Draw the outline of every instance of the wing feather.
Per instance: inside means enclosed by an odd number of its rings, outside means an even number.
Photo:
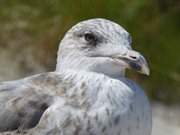
[[[0,83],[0,121],[4,123],[0,123],[0,132],[16,130],[17,129],[27,129],[35,127],[39,121],[42,115],[45,111],[52,103],[53,99],[55,96],[55,92],[53,91],[53,87],[58,84],[62,83],[60,79],[59,75],[58,75],[54,73],[45,73],[33,76],[20,80],[9,82],[4,82]]]

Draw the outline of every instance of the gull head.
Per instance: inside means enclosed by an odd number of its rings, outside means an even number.
[[[69,69],[81,71],[82,70],[93,72],[100,73],[113,77],[118,77],[124,75],[126,69],[132,69],[136,71],[144,74],[149,75],[149,70],[148,65],[144,57],[138,52],[132,49],[131,46],[132,40],[130,34],[122,27],[116,23],[105,19],[89,19],[91,20],[86,20],[79,23],[72,27],[65,35],[60,44],[58,54],[56,70],[57,72]]]

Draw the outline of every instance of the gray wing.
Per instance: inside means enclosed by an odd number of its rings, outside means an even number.
[[[61,84],[61,82],[60,77],[54,77],[55,73],[43,73],[45,74],[41,74],[34,76],[30,77],[20,80],[8,82],[4,82],[0,83],[0,132],[16,130],[21,129],[29,129],[35,127],[39,121],[42,115],[52,103],[53,99],[54,98],[56,94],[53,90],[56,85]],[[60,88],[59,91],[61,91]]]
[[[104,114],[99,114],[97,118],[97,112],[90,112],[88,113],[86,109],[89,105],[82,103],[78,95],[67,96],[67,90],[74,86],[74,82],[70,79],[66,79],[63,74],[53,73],[47,73],[34,76],[21,80],[10,82],[5,82],[0,84],[0,121],[3,121],[0,124],[0,135],[43,135],[47,134],[52,135],[74,135],[78,134],[81,135],[98,135],[105,131],[103,127],[96,121],[102,119],[104,122]],[[80,87],[84,86],[83,81]],[[104,113],[107,111],[101,111]],[[78,93],[81,95],[83,93]],[[107,134],[103,134],[108,135],[108,131]],[[99,117],[102,116],[102,118]]]

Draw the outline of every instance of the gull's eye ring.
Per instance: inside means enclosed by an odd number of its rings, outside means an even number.
[[[84,34],[84,38],[88,43],[93,44],[95,44],[97,40],[97,39],[95,35],[91,33],[86,33]]]

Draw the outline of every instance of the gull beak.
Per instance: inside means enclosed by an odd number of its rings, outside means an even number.
[[[125,53],[122,55],[118,55],[115,57],[114,57],[118,62],[118,60],[122,60],[126,64],[128,68],[132,69],[143,74],[148,75],[150,74],[150,71],[146,60],[145,59],[140,53],[133,50],[127,50],[126,53]]]

